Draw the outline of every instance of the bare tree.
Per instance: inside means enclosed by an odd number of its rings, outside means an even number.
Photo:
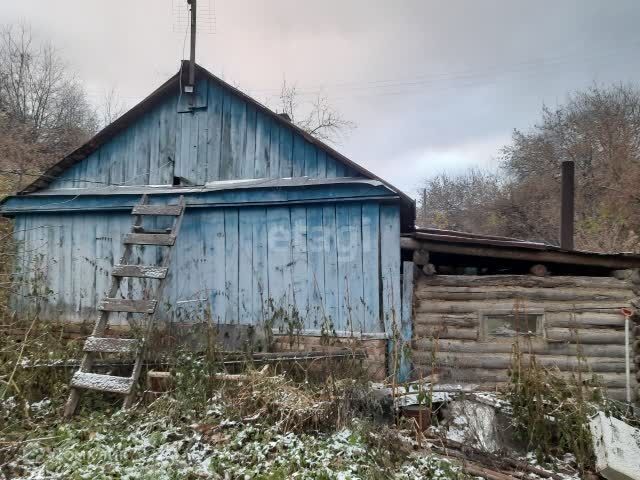
[[[292,85],[283,80],[279,98],[281,112],[289,116],[292,122],[310,134],[321,140],[335,143],[339,143],[355,129],[356,125],[342,116],[331,104],[327,96],[319,92],[311,102],[304,102],[295,84]]]
[[[424,188],[419,191],[419,205],[417,221],[420,226],[438,228],[476,232],[493,233],[501,228],[497,219],[486,215],[488,205],[493,205],[501,195],[501,185],[499,175],[472,168],[464,172],[455,175],[441,174],[425,181]]]
[[[27,25],[0,27],[0,109],[11,124],[20,125],[27,140],[40,145],[43,155],[55,158],[64,154],[87,138],[97,127],[95,111],[89,102],[82,86],[75,78],[52,46],[46,43],[38,43]]]
[[[127,109],[125,104],[120,97],[114,87],[104,92],[99,110],[101,119],[101,126],[103,127],[110,124],[125,113]]]
[[[614,85],[609,87],[593,87],[569,96],[566,102],[554,109],[543,107],[541,122],[528,131],[514,131],[511,144],[501,151],[502,173],[496,177],[478,172],[469,172],[456,176],[442,176],[425,182],[425,190],[420,196],[422,222],[428,225],[468,230],[472,232],[512,236],[557,244],[559,234],[560,162],[573,159],[576,163],[576,247],[600,251],[640,251],[640,243],[636,232],[640,232],[640,193],[636,193],[640,180],[640,89],[627,85]]]

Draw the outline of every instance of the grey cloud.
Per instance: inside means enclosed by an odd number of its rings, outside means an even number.
[[[519,2],[510,0],[388,1],[210,0],[216,7],[216,34],[199,36],[198,61],[263,100],[273,96],[284,76],[308,93],[322,87],[358,129],[338,149],[407,190],[414,188],[418,175],[429,175],[471,164],[488,165],[513,128],[526,128],[538,121],[541,105],[561,102],[568,92],[597,83],[634,82],[640,73],[640,63],[635,59],[640,42],[636,27],[640,19],[640,3],[634,0],[601,1],[585,0]],[[0,3],[0,18],[3,23],[25,20],[60,48],[94,96],[114,85],[129,102],[143,97],[176,70],[183,46],[184,33],[174,32],[173,0],[108,1],[104,0],[25,0]]]

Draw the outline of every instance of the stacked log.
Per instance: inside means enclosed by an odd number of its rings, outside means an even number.
[[[572,276],[542,277],[531,275],[501,275],[483,276],[461,275],[424,275],[416,280],[413,352],[413,364],[421,375],[438,372],[442,381],[449,383],[475,384],[495,388],[508,382],[514,342],[519,342],[525,364],[535,355],[538,364],[547,367],[557,366],[564,376],[570,377],[578,372],[586,379],[596,375],[598,382],[606,387],[610,397],[624,399],[626,390],[624,316],[620,309],[630,307],[634,294],[631,281],[610,277],[576,277]],[[481,324],[483,314],[508,312],[515,307],[522,313],[541,313],[544,317],[541,335],[530,338],[483,338]],[[632,387],[636,396],[638,383],[635,372],[640,372],[640,327],[634,330],[635,340],[635,357],[632,368]],[[640,275],[634,275],[637,279],[636,288],[640,297]]]

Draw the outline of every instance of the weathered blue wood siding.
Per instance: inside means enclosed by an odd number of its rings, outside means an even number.
[[[303,330],[332,330],[359,333],[389,332],[389,324],[400,317],[399,206],[394,204],[363,200],[346,202],[244,207],[188,208],[176,246],[162,305],[162,316],[177,321],[196,322],[210,319],[215,322],[255,324],[274,322],[276,327],[285,327],[288,321]],[[42,317],[89,323],[94,322],[97,303],[108,287],[109,273],[121,254],[123,235],[131,230],[131,217],[126,211],[31,213],[16,216],[15,226],[16,238],[21,242],[20,271],[31,280],[16,299],[21,308],[39,304]],[[123,282],[122,293],[139,299],[152,280],[133,280]],[[157,264],[160,247],[138,247],[135,263]],[[34,296],[45,298],[46,302],[34,302]]]
[[[330,149],[320,147],[291,126],[214,79],[201,79],[196,87],[195,109],[188,110],[185,96],[169,95],[60,175],[43,190],[5,200],[0,211],[15,217],[15,235],[20,245],[17,272],[27,282],[13,301],[20,311],[35,306],[45,318],[93,324],[98,303],[108,287],[110,271],[122,254],[122,236],[131,230],[130,208],[139,201],[141,191],[151,192],[151,203],[176,203],[178,195],[185,194],[188,207],[175,249],[165,294],[160,305],[160,318],[181,322],[210,321],[229,324],[272,324],[276,328],[390,335],[400,318],[400,196],[381,181],[365,179],[359,171],[334,157]],[[142,298],[154,280],[124,279],[120,294],[128,298]],[[132,263],[157,265],[161,260],[160,247],[134,247],[136,254]],[[175,176],[184,184],[200,186],[213,182],[205,188],[174,188]],[[229,180],[268,179],[250,182],[229,182]],[[134,187],[147,185],[166,185],[161,188]],[[154,227],[163,227],[163,220],[157,219]]]
[[[261,111],[217,82],[202,79],[197,86],[197,91],[206,93],[203,109],[179,113],[178,103],[183,101],[176,90],[175,96],[166,99],[84,159],[67,170],[49,185],[49,189],[64,188],[95,188],[101,185],[172,185],[174,175],[196,185],[221,180],[259,178],[279,178],[309,176],[314,178],[361,177],[359,173],[335,159],[288,126]]]

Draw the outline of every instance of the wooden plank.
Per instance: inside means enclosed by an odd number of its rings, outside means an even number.
[[[226,302],[225,313],[226,323],[237,323],[240,317],[239,310],[239,260],[239,214],[238,209],[227,209],[225,212],[224,224],[225,232],[225,283]]]
[[[362,230],[362,205],[359,203],[352,203],[348,206],[349,214],[349,242],[350,246],[349,265],[349,301],[351,312],[352,325],[356,332],[365,332],[365,309],[363,304],[364,292],[363,265]]]
[[[308,142],[307,141],[305,145],[304,166],[303,175],[312,178],[318,178],[318,148],[314,145]]]
[[[224,210],[219,210],[215,209],[207,213],[205,220],[206,224],[203,227],[208,233],[205,238],[206,244],[206,256],[208,263],[206,271],[210,280],[211,295],[210,298],[212,319],[216,323],[224,323],[226,319],[226,280],[225,263],[226,259],[225,240],[226,233],[225,231]]]
[[[282,128],[280,131],[280,147],[279,152],[280,156],[279,167],[279,177],[284,178],[293,177],[293,132],[287,128]]]
[[[239,209],[239,271],[238,275],[239,279],[239,294],[238,298],[239,306],[239,323],[244,324],[254,324],[253,307],[253,275],[253,227],[252,222],[256,219],[251,209]]]
[[[183,209],[181,205],[135,205],[132,210],[132,215],[154,215],[173,216],[177,216],[181,214]]]
[[[393,332],[392,324],[396,323],[396,329],[399,325],[401,310],[400,279],[400,228],[399,207],[396,205],[380,205],[380,225],[381,237],[380,239],[382,291],[382,312],[385,326],[385,330],[390,336]]]
[[[568,252],[548,250],[537,250],[522,248],[453,244],[442,241],[425,240],[403,237],[401,240],[402,248],[410,250],[423,249],[428,251],[453,254],[530,261],[538,263],[555,263],[579,265],[618,269],[640,268],[640,259],[627,256],[617,255],[594,254],[575,252]]]
[[[168,267],[161,267],[149,265],[115,265],[113,268],[112,275],[118,277],[135,277],[140,278],[163,279],[167,277]]]
[[[405,346],[410,346],[413,333],[413,298],[415,266],[413,262],[409,261],[403,261],[402,283],[401,316],[401,322],[400,335],[402,344],[400,351],[400,362],[398,376],[398,381],[403,382],[408,381],[412,369],[411,362],[411,357]]]
[[[267,301],[276,308],[282,308],[288,311],[292,305],[292,301],[290,291],[290,273],[289,273],[291,258],[290,252],[291,234],[289,209],[284,207],[267,208],[268,265],[268,296]]]
[[[176,150],[177,116],[176,110],[177,98],[172,98],[162,105],[160,113],[160,117],[159,156],[159,178],[158,183],[164,185],[171,185],[174,173],[174,169],[176,158]]]
[[[517,302],[517,298],[512,300],[488,301],[428,301],[420,302],[416,309],[417,312],[428,313],[470,313],[482,311],[508,311],[513,310]],[[535,310],[542,310],[546,312],[569,312],[614,313],[619,312],[620,308],[625,306],[625,302],[586,302],[582,301],[570,302],[539,302],[527,302],[526,309],[530,311]]]
[[[135,145],[135,130],[131,128],[121,132],[122,138],[121,149],[120,153],[121,157],[123,176],[123,184],[135,185],[135,174],[136,161],[134,149]]]
[[[233,166],[231,178],[243,178],[242,175],[246,167],[247,120],[247,105],[245,102],[234,95],[230,97],[231,107],[231,114],[230,139],[231,155]]]
[[[608,289],[604,290],[588,288],[534,288],[512,287],[463,287],[419,286],[416,290],[416,297],[421,300],[500,300],[513,298],[533,300],[565,301],[569,302],[578,301],[617,301],[628,302],[633,295],[630,290]]]
[[[195,163],[195,175],[197,179],[197,184],[204,185],[207,181],[207,166],[209,153],[208,152],[210,145],[210,135],[209,131],[210,125],[210,116],[208,110],[201,110],[197,112],[198,121],[197,140],[197,145]],[[208,88],[206,84],[202,87]],[[212,150],[215,147],[211,146]]]
[[[623,329],[625,324],[625,317],[620,313],[589,313],[591,312],[573,314],[568,312],[550,312],[545,314],[545,325],[552,327],[583,328],[607,328]]]
[[[293,305],[301,320],[305,320],[308,316],[308,301],[310,286],[308,283],[308,267],[306,207],[291,207],[290,211],[291,227],[291,260],[290,275],[293,298]]]
[[[82,372],[76,372],[73,376],[70,384],[72,388],[88,389],[121,394],[128,394],[132,389],[134,382],[132,378]]]
[[[296,177],[303,177],[305,170],[305,166],[306,142],[304,138],[299,135],[295,134],[293,136],[293,145],[292,168],[292,172],[291,176]]]
[[[195,180],[194,177],[192,151],[195,147],[193,142],[197,142],[197,118],[194,112],[180,113],[177,120],[176,147],[176,154],[174,172],[175,176],[184,178],[191,182]]]
[[[498,354],[494,353],[476,353],[420,352],[414,352],[414,359],[416,363],[423,365],[434,365],[467,368],[508,369],[513,365],[513,356],[509,353]],[[618,373],[625,373],[625,362],[623,357],[599,357],[591,359],[582,359],[575,356],[563,355],[534,355],[537,365],[545,367],[557,367],[563,371],[584,371]],[[534,356],[522,354],[522,365],[528,365]]]
[[[101,337],[95,337],[91,336],[86,339],[83,349],[86,352],[117,353],[131,353],[136,352],[141,345],[140,341],[136,339],[107,338]]]
[[[623,289],[631,290],[631,286],[628,282],[611,277],[559,276],[541,277],[530,275],[445,275],[435,275],[430,277],[423,276],[417,281],[417,286],[464,287],[478,288],[483,287],[512,287],[535,288],[576,288]]]
[[[339,317],[339,284],[338,263],[337,240],[336,213],[335,205],[327,205],[322,207],[323,216],[324,256],[324,283],[325,287],[324,292],[324,298],[325,320],[329,330],[333,329],[337,324]]]
[[[563,343],[531,342],[523,338],[519,341],[521,350],[541,355],[566,355],[590,357],[613,357],[624,358],[624,345],[598,345],[588,344],[582,345]],[[453,339],[445,340],[437,340],[426,338],[415,338],[412,343],[413,350],[431,352],[435,351],[473,353],[510,353],[513,348],[512,342],[480,342],[469,340],[457,340]]]
[[[233,101],[232,94],[225,90],[223,94],[222,112],[221,147],[221,154],[219,180],[226,180],[234,178],[233,175],[234,162],[231,136],[232,124],[232,105]]]
[[[124,244],[145,245],[172,246],[175,242],[175,236],[171,234],[151,234],[135,233],[131,233],[124,236]]]
[[[336,178],[337,176],[336,171],[337,167],[337,163],[336,160],[329,155],[325,153],[326,177],[327,178]]]
[[[255,108],[249,105],[246,112],[246,126],[244,156],[241,162],[240,178],[255,178],[256,146],[256,130],[257,112]]]
[[[624,332],[611,329],[593,329],[577,330],[566,328],[546,328],[546,336],[549,341],[567,342],[571,343],[586,344],[613,344],[624,345],[625,340],[625,336]]]
[[[323,208],[319,206],[308,206],[306,212],[308,265],[307,274],[307,283],[309,290],[309,312],[305,323],[305,327],[318,330],[325,326],[325,315],[326,315],[324,302],[325,292],[325,233],[323,227]]]
[[[280,131],[282,128],[277,122],[272,120],[270,123],[269,162],[267,170],[267,174],[268,178],[281,178],[280,173]]]
[[[208,103],[209,103],[206,114],[207,122],[207,139],[206,176],[206,181],[216,181],[220,179],[221,152],[222,120],[223,94],[222,89],[217,85],[212,82],[208,82]]]
[[[338,274],[337,291],[338,315],[335,321],[335,326],[337,330],[346,331],[353,331],[353,325],[350,307],[351,297],[349,291],[349,281],[351,248],[350,241],[349,218],[349,209],[347,204],[336,204],[336,233],[337,259]]]
[[[150,147],[149,143],[151,139],[153,130],[151,114],[147,113],[134,124],[135,138],[134,152],[135,158],[135,174],[134,172],[135,180],[134,184],[149,184],[151,167],[150,158]]]
[[[332,157],[332,159],[335,164],[335,176],[339,178],[342,177],[346,177],[347,175],[347,168],[343,163]]]
[[[321,149],[317,149],[317,175],[316,173],[317,178],[327,178],[327,156],[325,151]]]
[[[258,111],[256,118],[256,131],[254,171],[253,178],[269,178],[270,149],[270,135],[272,119],[268,117],[264,112]]]
[[[149,176],[148,180],[150,185],[158,185],[162,184],[162,181],[160,165],[162,162],[159,151],[160,147],[160,122],[162,105],[157,105],[147,114],[149,117]]]
[[[115,298],[104,298],[99,304],[98,309],[102,311],[119,312],[142,313],[146,313],[150,314],[154,312],[157,304],[157,300],[138,300]]]
[[[421,324],[415,324],[413,330],[413,334],[416,339],[423,338],[448,339],[478,340],[479,335],[478,328],[463,328],[440,325],[433,326]]]
[[[364,281],[363,290],[364,330],[367,332],[384,332],[384,327],[381,320],[380,301],[380,252],[379,248],[380,226],[379,204],[372,202],[366,202],[362,204],[362,227],[363,275]]]
[[[253,270],[252,281],[252,310],[255,325],[263,325],[267,319],[268,299],[268,274],[267,227],[267,209],[259,208],[248,210],[253,231],[252,240],[252,266]]]
[[[157,234],[167,234],[171,232],[171,228],[164,228],[162,229],[145,227],[138,225],[133,225],[132,229],[134,233]]]
[[[456,327],[467,328],[477,327],[479,324],[479,315],[475,313],[467,314],[434,314],[416,313],[413,320],[415,325],[436,326]]]
[[[492,370],[480,368],[450,368],[436,367],[440,382],[445,383],[471,383],[478,384],[494,382],[499,383],[506,383],[510,381],[509,373],[507,369],[499,370]],[[607,390],[611,387],[624,387],[626,383],[625,375],[620,373],[596,373],[599,385],[607,386]],[[434,368],[429,365],[419,365],[422,374],[429,375]],[[557,374],[563,378],[570,380],[575,374],[572,372],[565,372],[561,371]],[[584,372],[583,380],[591,379],[595,376]],[[636,379],[632,377],[632,388],[637,385]]]
[[[98,217],[87,215],[82,215],[77,219],[79,222],[78,229],[74,234],[74,294],[76,306],[75,311],[81,316],[93,314],[94,309],[92,303],[95,293],[95,265],[94,260],[96,256],[96,223],[102,220],[102,216]],[[45,229],[39,228],[34,231],[37,241],[36,245],[43,245],[42,249],[38,252],[37,261],[35,267],[39,278],[46,278],[46,256],[45,239],[41,238]],[[47,280],[39,280],[45,282]]]

